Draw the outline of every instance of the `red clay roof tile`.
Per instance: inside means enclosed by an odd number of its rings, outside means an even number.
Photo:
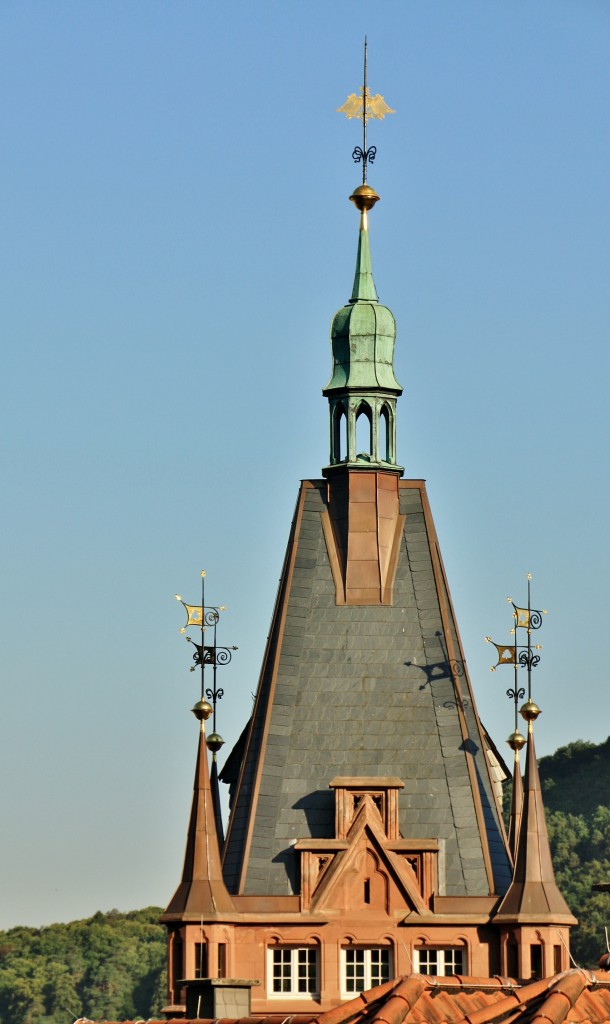
[[[363,993],[323,1014],[309,1014],[284,1012],[255,1017],[199,1022],[174,1019],[162,1024],[315,1024],[405,1024],[610,1024],[610,973],[574,969],[554,977],[523,984],[504,978],[440,977],[413,975],[396,979]]]

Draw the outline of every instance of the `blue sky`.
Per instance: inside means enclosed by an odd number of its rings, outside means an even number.
[[[5,887],[0,926],[45,923],[169,901],[181,869],[197,735],[190,709],[198,693],[174,592],[197,602],[201,567],[207,570],[208,599],[227,606],[219,639],[240,646],[224,675],[218,726],[230,749],[250,711],[299,479],[318,476],[327,459],[327,410],[321,392],[330,371],[329,323],[350,294],[359,222],[347,197],[360,178],[350,158],[358,128],[335,111],[360,83],[363,36],[369,34],[369,84],[398,112],[369,131],[379,156],[368,178],[383,197],[370,218],[373,265],[378,292],[397,318],[396,374],[406,390],[398,406],[398,457],[410,477],[425,477],[481,717],[499,745],[512,728],[508,673],[491,675],[492,651],[482,637],[509,641],[509,593],[519,604],[532,571],[534,604],[548,608],[534,693],[543,710],[536,732],[540,754],[578,738],[600,741],[608,736],[606,625],[610,488],[608,477],[610,60],[610,7],[601,0],[412,0],[268,2],[3,0],[0,4],[1,385],[3,704],[1,749],[5,832],[0,857]]]

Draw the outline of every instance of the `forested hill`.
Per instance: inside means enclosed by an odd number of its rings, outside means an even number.
[[[552,755],[540,759],[539,766],[550,840],[557,882],[572,911],[580,922],[579,928],[572,931],[571,946],[573,956],[580,966],[594,967],[602,952],[606,951],[604,928],[610,926],[610,893],[591,893],[592,885],[610,881],[610,736],[604,743],[597,745],[589,742],[577,741],[559,749]]]
[[[91,919],[37,929],[19,927],[0,933],[0,1024],[71,1024],[75,1017],[85,1016],[96,1021],[158,1017],[165,1002],[165,929],[157,923],[162,909],[153,907],[129,913],[97,913]],[[592,884],[610,880],[610,739],[599,745],[577,741],[540,760],[540,771],[557,881],[575,915],[581,920],[581,927],[572,932],[572,952],[579,966],[594,967],[605,947],[604,925],[610,926],[610,893],[591,893]]]
[[[610,806],[610,736],[605,742],[598,745],[580,740],[558,749],[554,754],[539,759],[539,768],[544,796],[545,808],[549,811],[560,811],[571,814],[590,815],[600,806]]]
[[[165,1002],[165,974],[166,952],[165,929],[158,924],[161,908],[147,909],[124,914],[113,911],[107,914],[97,913],[91,919],[41,928],[18,927],[0,933],[0,1021],[4,1024],[70,1024],[77,1017],[84,1016],[97,1021],[142,1018],[157,1015]]]

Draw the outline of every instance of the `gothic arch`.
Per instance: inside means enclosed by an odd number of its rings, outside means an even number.
[[[381,407],[379,418],[379,457],[381,461],[389,463],[393,462],[393,433],[394,429],[393,410],[387,402],[384,402]]]
[[[331,453],[331,463],[335,464],[346,460],[348,452],[347,429],[347,412],[343,401],[339,400],[333,405],[332,416]]]
[[[373,430],[373,412],[370,404],[366,401],[362,399],[356,407],[355,412],[355,434],[356,456],[363,454],[368,456],[374,459]],[[368,421],[368,437],[362,432],[362,422],[363,418]]]

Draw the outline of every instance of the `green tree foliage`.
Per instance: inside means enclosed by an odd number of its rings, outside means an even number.
[[[546,808],[550,811],[562,811],[587,817],[595,813],[599,806],[607,806],[610,800],[608,785],[610,778],[610,736],[605,742],[598,745],[580,740],[558,749],[554,754],[540,759],[540,773]]]
[[[123,914],[116,911],[97,913],[91,919],[37,929],[19,927],[0,933],[0,1024],[68,1024],[82,1015],[96,1021],[159,1017],[166,995],[166,932],[157,922],[162,910],[155,907]],[[591,892],[595,883],[610,882],[610,739],[599,745],[577,741],[540,760],[540,772],[547,814],[548,829],[557,882],[580,926],[572,932],[572,953],[579,966],[594,966],[605,947],[604,926],[610,927],[610,894]],[[505,794],[505,812],[510,810],[510,788]]]
[[[540,759],[539,765],[551,850],[557,883],[571,910],[581,923],[571,932],[571,952],[579,966],[594,967],[606,948],[605,927],[610,928],[610,894],[593,892],[592,885],[610,881],[610,738],[598,745],[580,740],[558,749],[554,754]],[[505,791],[504,810],[507,819],[510,810],[510,784]]]
[[[595,966],[600,956],[605,950],[605,927],[610,927],[610,893],[592,892],[592,885],[610,880],[610,806],[599,806],[592,814],[581,815],[557,811],[547,812],[547,822],[557,883],[572,911],[579,920],[579,928],[572,930],[571,945],[572,953],[577,963],[582,966]]]
[[[159,1015],[165,1000],[166,941],[164,928],[157,923],[161,912],[160,908],[149,908],[124,914],[113,911],[107,914],[97,913],[91,919],[37,929],[19,927],[0,933],[0,1024],[69,1024],[76,1017],[85,1016],[95,1020],[122,1020]]]

